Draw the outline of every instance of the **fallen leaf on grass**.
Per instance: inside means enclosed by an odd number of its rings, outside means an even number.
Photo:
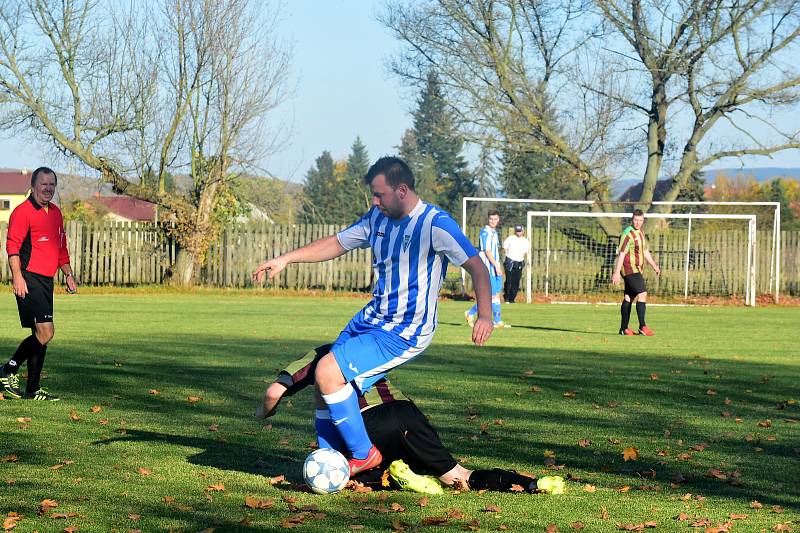
[[[18,460],[18,456],[13,454],[11,454],[1,457],[0,458],[0,462],[17,462]]]
[[[421,507],[425,507],[427,506],[429,502],[429,498],[426,496],[424,497],[423,497],[418,501],[418,505]]]
[[[137,467],[136,471],[140,474],[144,476],[148,476],[152,474],[152,470],[148,468],[142,467]]]
[[[428,525],[441,525],[447,523],[449,519],[446,517],[425,517],[423,520],[423,524]]]
[[[589,484],[585,484],[584,487],[584,491],[588,493],[593,493],[596,491],[596,487],[593,485]]]
[[[90,412],[94,413],[98,413],[102,411],[102,407],[98,405],[95,405],[90,408]]]
[[[81,418],[74,409],[72,410],[71,411],[69,417],[71,421],[77,421],[81,420]]]
[[[772,512],[775,513],[782,513],[784,512],[784,508],[783,508],[779,505],[773,505],[771,509]]]
[[[638,453],[638,449],[632,446],[631,447],[627,447],[623,449],[623,457],[624,461],[634,460],[634,461],[638,459],[639,454]]]
[[[68,513],[52,513],[49,517],[52,519],[65,519],[79,516],[78,513],[70,512]]]
[[[49,499],[45,499],[40,502],[40,507],[38,513],[39,515],[43,515],[49,512],[52,508],[56,508],[60,504],[55,500]]]
[[[729,516],[730,519],[735,520],[743,520],[748,518],[748,514],[739,514],[731,513]]]
[[[482,512],[492,512],[497,513],[501,512],[501,510],[498,506],[491,504],[487,505],[486,505]]]
[[[784,524],[779,523],[774,526],[771,530],[771,531],[776,532],[792,532],[793,530],[792,526],[788,523]]]
[[[153,395],[157,395],[161,392],[155,389],[150,389],[148,392],[148,394]]]
[[[643,523],[635,524],[616,524],[618,530],[631,531],[642,531],[647,528],[656,528],[657,526],[656,521],[648,521]]]
[[[23,518],[22,516],[14,512],[9,512],[7,516],[3,521],[3,530],[9,530],[13,529],[17,526],[17,522]]]
[[[20,423],[29,423],[32,421],[31,417],[19,417],[15,419],[17,420],[16,421]]]
[[[759,509],[763,508],[763,504],[756,500],[755,500],[750,503],[750,508],[755,509]]]
[[[269,484],[274,486],[285,481],[285,476],[283,475],[279,475],[277,476],[271,477],[268,481]]]
[[[62,530],[66,533],[73,533],[79,530],[80,529],[76,526],[70,526],[63,529],[65,530]]]
[[[767,420],[760,421],[757,423],[758,427],[764,428],[768,428],[771,427],[772,423],[771,420],[767,419]]]
[[[132,513],[127,515],[128,518],[133,521],[138,521],[141,517],[141,515]]]
[[[718,469],[712,468],[707,471],[706,476],[709,477],[718,479],[722,480],[726,480],[729,476],[724,472]]]
[[[570,523],[570,528],[576,530],[581,530],[585,528],[585,525],[581,522],[575,522],[571,524]]]
[[[578,441],[578,445],[583,448],[585,448],[591,445],[592,443],[592,441],[588,439],[581,439]]]
[[[195,403],[200,402],[202,398],[197,396],[189,396],[188,395],[187,400],[189,403]]]
[[[546,526],[546,533],[558,533],[559,529],[557,525],[551,523]]]
[[[245,501],[245,506],[252,509],[268,509],[273,507],[275,503],[275,500],[271,498],[265,499],[260,499],[250,496],[246,496]]]
[[[221,484],[216,484],[208,485],[206,489],[208,491],[222,491],[226,490],[224,484],[220,483]]]

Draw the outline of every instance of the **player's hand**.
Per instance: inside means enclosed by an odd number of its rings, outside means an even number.
[[[253,272],[252,277],[255,282],[260,283],[263,281],[266,272],[269,280],[273,279],[276,275],[286,267],[287,263],[281,256],[279,256],[266,261],[257,267],[257,269]]]
[[[614,273],[612,276],[611,280],[613,285],[617,285],[621,280],[621,275],[618,273]]]
[[[492,320],[478,317],[472,330],[472,339],[475,344],[482,347],[490,337],[494,329]]]
[[[66,282],[67,292],[71,294],[76,293],[77,291],[77,281],[74,276],[75,275],[70,275],[66,277]]]
[[[28,292],[27,284],[23,276],[19,275],[20,276],[13,276],[12,282],[13,290],[14,294],[19,297],[24,299]]]
[[[281,400],[287,389],[283,384],[277,383],[272,383],[265,392],[260,405],[256,409],[254,416],[257,418],[268,418],[274,415]]]
[[[660,267],[656,266],[655,265],[654,269],[657,276],[660,276],[661,272],[661,271]]]

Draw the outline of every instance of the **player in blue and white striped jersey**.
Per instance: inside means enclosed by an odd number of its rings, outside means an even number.
[[[319,262],[337,257],[352,249],[371,247],[376,281],[372,300],[352,318],[335,342],[330,353],[321,358],[315,370],[316,385],[330,411],[330,422],[341,435],[352,455],[350,462],[351,474],[379,466],[382,454],[370,442],[362,419],[354,386],[364,392],[391,370],[419,355],[431,342],[437,323],[438,296],[449,262],[463,267],[471,275],[478,303],[478,319],[473,329],[472,341],[482,346],[491,335],[492,329],[489,275],[477,252],[448,213],[421,201],[414,190],[414,176],[407,164],[397,157],[383,157],[371,166],[364,179],[372,191],[372,208],[358,221],[338,234],[324,238],[265,262],[252,274],[259,283],[268,270],[270,280],[289,264],[296,262]],[[318,426],[325,424],[324,419],[316,421]]]
[[[488,214],[487,225],[480,231],[479,241],[480,256],[488,270],[490,278],[492,310],[494,326],[498,328],[507,327],[501,319],[501,305],[500,294],[503,288],[503,272],[500,262],[500,256],[499,252],[500,246],[498,233],[496,229],[500,221],[499,213],[495,210],[490,210]],[[477,303],[464,313],[470,326],[474,325],[478,308]]]

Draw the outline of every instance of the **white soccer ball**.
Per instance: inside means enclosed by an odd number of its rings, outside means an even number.
[[[303,466],[303,475],[306,483],[313,492],[320,494],[328,494],[337,492],[343,489],[349,479],[349,462],[339,451],[329,448],[320,448],[308,455]]]

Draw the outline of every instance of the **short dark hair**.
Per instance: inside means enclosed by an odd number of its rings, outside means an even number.
[[[381,174],[385,176],[386,181],[392,188],[396,188],[403,184],[407,185],[410,190],[415,190],[415,181],[413,173],[407,163],[398,157],[390,156],[384,156],[379,159],[370,167],[365,176],[364,180],[367,185],[370,185],[374,178]]]
[[[50,174],[54,176],[56,184],[57,185],[58,178],[56,173],[48,167],[42,167],[38,168],[34,170],[31,176],[31,187],[34,187],[37,181],[40,174]]]
[[[640,209],[635,209],[632,215],[633,217],[640,216],[644,217],[644,214],[642,210]]]
[[[499,216],[499,212],[497,210],[493,209],[487,213],[487,218],[493,216]]]

